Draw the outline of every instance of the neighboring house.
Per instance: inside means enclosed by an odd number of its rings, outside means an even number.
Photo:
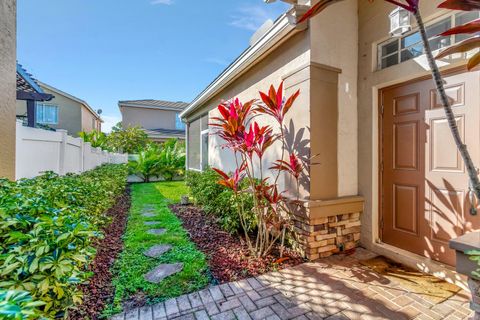
[[[68,134],[77,138],[80,131],[90,132],[94,130],[101,131],[101,125],[103,121],[97,112],[85,101],[63,91],[41,82],[37,81],[40,88],[47,94],[54,96],[50,101],[37,101],[35,107],[35,124],[44,125],[54,129],[62,129],[67,130]],[[17,99],[17,118],[27,118],[27,102]]]
[[[188,105],[188,103],[182,102],[173,102],[157,100],[131,100],[127,101],[119,101],[118,105],[122,116],[122,124],[123,128],[134,127],[138,126],[144,129],[150,139],[157,142],[162,142],[170,138],[185,139],[185,125],[180,119],[179,115]]]
[[[451,274],[456,259],[448,244],[449,239],[480,227],[480,217],[469,213],[472,207],[464,165],[453,141],[423,54],[418,31],[412,20],[412,29],[399,37],[391,37],[389,15],[395,7],[385,1],[344,0],[331,6],[306,24],[291,25],[287,15],[282,16],[196,98],[180,116],[187,122],[187,167],[193,170],[203,170],[208,164],[230,172],[234,167],[233,155],[219,146],[221,142],[207,125],[221,100],[237,97],[243,102],[258,97],[258,90],[266,91],[271,83],[277,86],[283,80],[286,96],[300,89],[301,94],[286,120],[292,141],[301,137],[309,142],[308,147],[297,151],[305,158],[315,155],[319,164],[308,168],[308,180],[302,183],[301,195],[304,202],[304,211],[295,218],[300,244],[309,258],[316,259],[359,245],[412,266],[423,266],[423,270],[442,273],[446,278],[459,279]],[[460,55],[441,60],[448,94],[451,98],[460,130],[470,150],[475,164],[480,167],[480,120],[479,103],[480,71],[466,72],[464,56]],[[478,18],[478,12],[455,12],[437,9],[440,0],[419,1],[433,48],[438,49],[464,38],[455,36],[439,38],[433,37],[450,27]],[[295,6],[288,14],[300,16],[305,12],[305,6]],[[279,152],[275,149],[266,158],[265,163],[277,160]],[[284,189],[296,189],[285,180]]]

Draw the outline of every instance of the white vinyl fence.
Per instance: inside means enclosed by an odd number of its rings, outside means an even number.
[[[128,162],[128,154],[111,153],[104,151],[99,148],[93,148],[90,143],[86,143],[80,138],[74,138],[68,135],[66,130],[51,131],[23,126],[21,122],[16,122],[16,179],[27,178],[31,178],[39,175],[46,171],[53,171],[61,175],[68,173],[79,173],[93,169],[98,166],[106,163],[119,164]]]

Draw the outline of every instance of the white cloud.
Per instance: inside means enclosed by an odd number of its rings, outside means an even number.
[[[102,123],[102,132],[109,133],[111,132],[112,127],[116,125],[117,123],[122,121],[121,117],[115,116],[111,116],[103,115],[101,116],[104,121],[104,123]]]
[[[175,2],[172,0],[152,0],[149,2],[153,5],[161,4],[164,5],[171,5]]]
[[[270,19],[274,19],[277,17],[272,15],[272,13],[268,11],[266,5],[253,5],[249,6],[244,6],[239,8],[236,13],[231,16],[231,20],[230,25],[236,27],[252,31],[256,31],[266,20]]]

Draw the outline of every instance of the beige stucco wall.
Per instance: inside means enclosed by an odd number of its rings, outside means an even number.
[[[88,108],[82,105],[81,107],[82,131],[89,132],[94,130],[97,131],[101,131],[101,123],[99,119],[95,116],[92,113]]]
[[[95,116],[94,116],[90,110],[82,104],[65,96],[42,87],[43,90],[47,93],[53,94],[55,98],[45,103],[56,105],[59,107],[59,114],[58,119],[59,123],[56,125],[49,124],[48,126],[57,129],[62,129],[67,130],[69,135],[76,137],[78,137],[78,133],[81,131],[89,132],[93,130],[101,131],[101,121]],[[16,115],[26,115],[27,111],[27,103],[23,100],[16,100]],[[94,123],[92,123],[92,119],[95,119]]]
[[[378,93],[381,88],[430,74],[423,66],[422,60],[411,60],[376,72],[376,58],[377,44],[389,39],[389,22],[388,15],[395,7],[383,1],[376,1],[372,3],[362,0],[358,0],[359,6],[359,40],[358,89],[358,150],[359,194],[365,198],[365,213],[362,217],[362,244],[370,248],[378,238],[379,200],[378,177],[378,157]],[[427,1],[420,1],[420,9],[426,23],[446,13],[447,12],[436,8],[442,0],[431,0]],[[444,68],[454,67],[451,65]]]
[[[357,0],[346,0],[333,5],[312,19],[310,23],[311,41],[312,50],[311,61],[340,69],[337,91],[338,95],[337,158],[338,164],[337,178],[338,184],[337,188],[338,196],[345,196],[356,195],[358,191],[357,174],[357,85],[358,38],[357,33],[358,27]],[[316,91],[313,86],[312,91]],[[313,124],[316,119],[312,119]]]
[[[138,108],[123,106],[120,109],[122,116],[122,124],[124,128],[135,126],[139,126],[146,129],[175,129],[176,117],[177,111],[163,110],[156,109]]]
[[[1,148],[0,155],[0,177],[15,178],[15,130],[16,123],[15,119],[16,97],[16,0],[5,0],[0,2],[0,99],[0,144]]]
[[[82,115],[81,111],[83,106],[82,104],[58,93],[50,90],[48,88],[42,87],[45,93],[54,95],[54,98],[46,103],[56,105],[59,107],[58,121],[57,125],[48,125],[51,127],[57,129],[62,129],[67,130],[68,134],[75,137],[78,137],[78,133],[82,130]]]
[[[277,86],[285,79],[285,94],[290,95],[300,88],[301,94],[285,121],[288,125],[293,118],[294,119],[290,137],[300,132],[306,140],[310,140],[310,132],[304,128],[310,127],[309,118],[310,108],[308,75],[298,81],[292,81],[293,77],[292,72],[302,68],[307,68],[310,60],[309,38],[308,31],[302,31],[291,38],[277,48],[265,58],[236,80],[233,84],[228,86],[208,101],[193,114],[188,117],[189,122],[216,108],[220,101],[236,97],[245,102],[252,99],[259,99],[258,91],[268,91],[270,84]],[[228,172],[235,168],[235,161],[232,153],[219,146],[224,143],[215,136],[210,136],[209,143],[209,164]],[[265,155],[263,164],[266,169],[274,161],[281,158],[280,148],[271,148],[269,153]],[[259,117],[255,119],[262,125],[269,124],[278,130],[273,121],[268,117]],[[309,187],[305,185],[302,188],[302,197],[309,197]],[[265,170],[265,174],[272,176],[272,170]],[[306,149],[303,156],[308,157],[309,153]],[[211,115],[215,115],[216,109]],[[294,188],[287,188],[293,191]]]
[[[285,80],[286,95],[290,94],[300,88],[301,94],[286,123],[293,132],[289,138],[293,140],[302,138],[308,143],[294,146],[305,159],[315,156],[311,161],[318,164],[310,167],[310,180],[302,183],[302,197],[311,200],[329,199],[357,194],[357,51],[357,0],[347,0],[333,7],[330,11],[317,16],[312,20],[308,29],[297,34],[278,47],[260,62],[207,102],[187,119],[190,121],[215,108],[222,99],[238,97],[243,101],[258,97],[258,90],[267,91],[270,84],[278,85],[281,80]],[[231,172],[235,163],[232,155],[218,147],[222,142],[215,137],[210,138],[209,164]],[[279,147],[266,156],[264,167],[280,157]],[[262,123],[271,124],[272,122],[261,118]],[[287,189],[293,189],[288,187],[291,182],[285,181]]]

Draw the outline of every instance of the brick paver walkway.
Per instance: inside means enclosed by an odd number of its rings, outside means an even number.
[[[462,292],[439,304],[435,304],[418,295],[359,264],[357,259],[364,259],[374,255],[360,248],[354,256],[335,256],[312,263],[306,263],[296,267],[214,287],[166,301],[159,304],[138,309],[114,317],[115,320],[132,320],[195,319],[199,320],[208,319],[218,320],[223,319],[297,319],[301,320],[326,319],[387,319],[391,320],[402,319],[468,319],[471,315],[466,292]]]

